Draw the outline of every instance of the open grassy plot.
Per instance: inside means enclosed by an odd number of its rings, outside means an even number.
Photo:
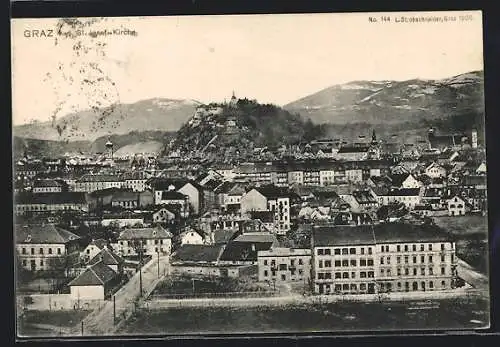
[[[394,330],[398,329],[419,330],[425,329],[429,330],[475,328],[487,326],[489,321],[488,301],[480,300],[457,299],[433,301],[436,307],[422,308],[409,302],[403,303],[349,303],[345,302],[332,304],[272,307],[255,307],[242,309],[234,308],[179,308],[162,311],[139,311],[119,334],[191,334],[208,333],[223,334],[234,333],[317,332],[340,331]]]
[[[478,216],[465,216],[461,217],[444,217],[434,218],[436,224],[459,237],[456,243],[457,256],[479,271],[484,274],[488,274],[488,259],[489,255],[488,238],[488,227],[486,217]]]
[[[261,285],[259,285],[246,280],[223,277],[212,277],[190,276],[185,275],[168,278],[158,284],[152,294],[153,295],[166,295],[170,294],[193,295],[220,293],[253,292],[255,292],[263,290]]]
[[[76,310],[68,311],[64,310],[40,311],[31,310],[25,312],[23,316],[19,320],[19,334],[22,336],[28,336],[41,335],[45,336],[50,335],[59,328],[70,328],[80,323],[91,311],[85,310]]]

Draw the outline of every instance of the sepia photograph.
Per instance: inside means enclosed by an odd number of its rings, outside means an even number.
[[[481,11],[412,12],[56,18],[11,18],[13,185],[16,327],[18,339],[57,338],[244,335],[478,330],[490,328],[487,178],[483,62],[483,20]]]

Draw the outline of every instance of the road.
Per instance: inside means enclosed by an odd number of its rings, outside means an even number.
[[[140,297],[140,274],[138,271],[120,290],[115,293],[115,309],[119,324],[115,324],[113,314],[113,300],[106,301],[105,305],[89,314],[83,321],[84,331],[84,336],[101,336],[112,335],[123,321],[125,321],[133,312],[135,308],[134,301]],[[147,297],[164,275],[170,272],[169,256],[159,257],[159,260],[154,257],[146,264],[142,267],[143,296]],[[72,335],[81,335],[81,324],[73,328],[70,333]],[[159,277],[158,276],[158,260],[160,264]]]
[[[468,283],[476,289],[487,290],[489,289],[489,282],[488,277],[478,272],[467,263],[460,259],[458,259],[457,268],[458,276],[462,278],[466,282]]]

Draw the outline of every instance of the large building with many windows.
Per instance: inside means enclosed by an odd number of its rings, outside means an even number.
[[[347,226],[318,226],[313,229],[312,237],[313,271],[313,292],[317,294],[341,294],[374,293],[397,291],[431,291],[452,289],[455,285],[457,259],[455,255],[455,243],[451,236],[435,225],[415,225],[403,223],[385,223],[387,224]]]
[[[311,253],[310,249],[299,249],[278,247],[263,251],[258,251],[258,277],[260,282],[282,282],[293,281],[306,283],[310,280],[311,258]]]

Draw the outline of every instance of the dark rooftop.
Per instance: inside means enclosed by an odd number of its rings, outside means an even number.
[[[104,285],[115,278],[116,274],[110,267],[106,265],[102,262],[98,262],[88,268],[68,284],[70,286],[89,286]]]
[[[316,247],[320,246],[353,245],[373,245],[383,243],[397,243],[414,242],[418,243],[425,242],[450,242],[454,240],[453,236],[437,226],[433,225],[417,225],[405,223],[384,223],[386,224],[351,226],[324,226],[313,229],[313,245]]]
[[[65,244],[71,241],[79,240],[80,237],[64,229],[58,227],[53,224],[20,225],[18,224],[15,228],[16,235],[15,236],[16,243],[21,244]]]

